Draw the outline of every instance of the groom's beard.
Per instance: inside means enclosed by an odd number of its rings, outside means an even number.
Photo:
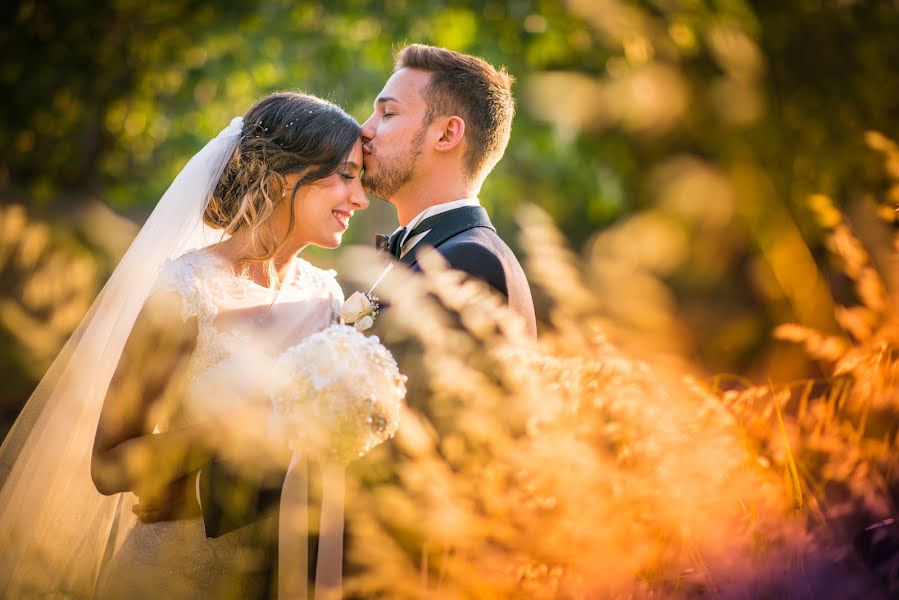
[[[387,200],[395,196],[398,191],[412,180],[416,164],[422,153],[422,145],[425,137],[427,126],[423,125],[412,140],[408,151],[390,155],[377,155],[378,165],[378,170],[376,174],[364,170],[362,178],[363,187],[366,191],[379,198]]]

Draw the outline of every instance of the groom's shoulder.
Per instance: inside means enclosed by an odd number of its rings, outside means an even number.
[[[488,274],[498,275],[503,272],[502,252],[495,240],[490,239],[491,230],[482,228],[468,230],[457,235],[439,246],[438,250],[444,257],[452,268],[477,275]],[[503,241],[493,234],[500,243]]]
[[[484,257],[488,255],[493,256],[498,260],[517,259],[512,251],[502,238],[493,229],[486,227],[475,227],[459,233],[442,244],[439,249],[444,256],[463,256],[467,254]]]
[[[508,294],[508,279],[513,278],[525,278],[519,262],[513,251],[494,230],[484,227],[476,227],[459,233],[440,245],[438,250],[446,259],[452,268],[467,272],[486,280],[503,293]]]
[[[536,337],[536,325],[532,295],[526,275],[513,251],[493,229],[485,227],[477,227],[462,232],[446,241],[438,249],[452,268],[466,273],[484,281],[504,295],[510,308],[524,319],[529,332]]]

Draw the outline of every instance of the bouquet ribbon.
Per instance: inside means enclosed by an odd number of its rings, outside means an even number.
[[[294,452],[286,476],[281,495],[278,537],[278,600],[306,600],[308,583],[308,460]],[[345,466],[334,463],[322,463],[322,501],[318,552],[316,560],[315,599],[320,600],[340,599],[342,594],[342,569],[345,491]]]

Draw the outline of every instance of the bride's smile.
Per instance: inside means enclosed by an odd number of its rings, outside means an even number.
[[[335,208],[332,212],[339,224],[342,230],[346,230],[348,227],[350,218],[354,215],[353,211],[349,211],[337,210]]]

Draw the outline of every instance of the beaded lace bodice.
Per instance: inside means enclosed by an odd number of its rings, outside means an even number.
[[[169,261],[164,266],[154,289],[175,292],[181,298],[181,316],[185,321],[196,318],[197,340],[187,368],[190,383],[185,401],[187,405],[200,394],[225,403],[225,396],[245,396],[259,388],[264,381],[258,365],[245,369],[250,376],[234,385],[235,360],[245,358],[250,347],[259,363],[259,355],[274,360],[283,350],[336,322],[343,295],[334,271],[322,270],[299,258],[295,258],[296,276],[277,291],[258,285],[247,277],[234,274],[229,264],[213,254],[198,250]],[[227,373],[228,386],[222,387],[223,373]]]
[[[266,368],[287,348],[335,323],[343,296],[333,271],[324,271],[297,257],[295,277],[276,292],[235,274],[228,263],[200,249],[166,262],[153,290],[177,293],[180,298],[181,317],[186,321],[196,319],[197,342],[187,365],[187,386],[173,414],[160,419],[159,430],[210,416],[210,407],[226,412],[235,411],[261,397],[268,382]],[[96,593],[97,598],[161,597],[172,598],[219,598],[223,587],[234,597],[250,597],[253,580],[238,577],[245,570],[258,568],[247,562],[253,554],[246,552],[255,530],[253,526],[244,527],[215,538],[206,537],[201,518],[140,524],[134,528],[105,570]],[[229,442],[240,455],[248,454],[237,438],[229,437]]]

